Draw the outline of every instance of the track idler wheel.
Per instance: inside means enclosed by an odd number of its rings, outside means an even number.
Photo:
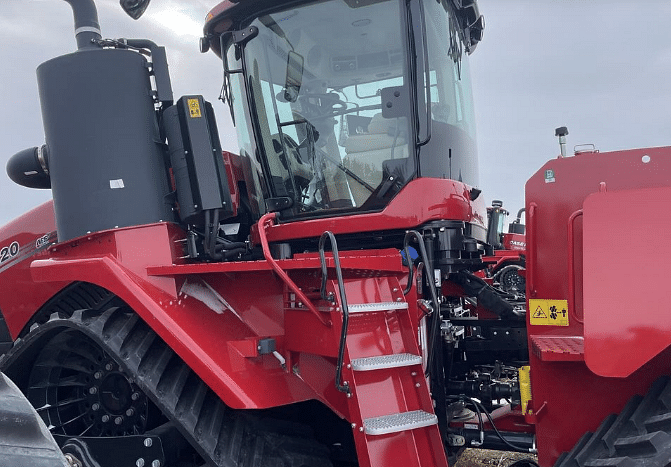
[[[70,436],[119,436],[141,434],[146,431],[149,405],[147,397],[133,381],[125,375],[116,362],[96,344],[76,330],[67,330],[60,333],[46,344],[39,354],[31,371],[27,397],[40,414],[52,433]]]

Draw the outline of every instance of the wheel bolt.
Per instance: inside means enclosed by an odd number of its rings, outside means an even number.
[[[108,371],[112,371],[113,369],[114,368],[112,363],[108,363],[105,365],[105,369]]]
[[[153,442],[154,441],[150,438],[145,438],[143,445],[148,448],[152,446]]]
[[[135,412],[133,408],[129,408],[125,413],[126,413],[126,416],[131,417],[133,416]]]
[[[123,421],[123,417],[120,416],[115,418],[114,423],[117,425],[121,425],[121,424]]]
[[[102,372],[98,371],[94,373],[94,378],[97,379],[101,379],[102,377]]]
[[[140,395],[140,394],[136,392],[131,395],[131,399],[134,401],[137,401],[139,399]]]
[[[100,404],[98,403],[94,403],[91,407],[93,411],[96,411],[100,409]]]
[[[89,389],[89,394],[93,395],[98,393],[98,388],[94,386]]]
[[[106,414],[102,416],[101,420],[105,423],[109,421],[110,419],[109,415]]]
[[[136,465],[138,467],[144,467],[145,463],[144,459],[143,458],[139,458],[138,460],[137,458]]]
[[[151,467],[160,467],[161,465],[161,464],[160,460],[156,459],[157,460],[152,461]]]

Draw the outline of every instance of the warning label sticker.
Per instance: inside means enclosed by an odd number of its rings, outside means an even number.
[[[530,325],[542,325],[565,326],[569,326],[568,311],[568,305],[567,300],[556,300],[534,299],[529,299]]]
[[[551,169],[549,169],[545,171],[545,183],[553,183],[556,181],[555,178],[555,174],[553,170]]]
[[[188,109],[189,107],[189,113],[191,118],[199,118],[202,116],[199,101],[197,98],[190,98],[192,99],[187,99]]]

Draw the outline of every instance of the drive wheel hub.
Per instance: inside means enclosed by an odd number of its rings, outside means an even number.
[[[45,345],[36,360],[30,375],[30,384],[27,395],[30,401],[40,414],[52,433],[70,436],[119,436],[141,434],[146,430],[149,406],[147,397],[123,371],[116,362],[89,338],[74,330],[68,330],[60,333]]]

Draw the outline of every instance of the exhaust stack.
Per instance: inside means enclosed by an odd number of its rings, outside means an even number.
[[[559,138],[560,149],[561,153],[560,157],[565,159],[566,155],[566,136],[568,135],[568,131],[567,127],[563,126],[555,129],[555,136]]]
[[[79,51],[80,50],[99,47],[93,42],[101,39],[101,32],[98,20],[97,10],[93,0],[65,0],[72,8],[74,16],[75,35]]]

